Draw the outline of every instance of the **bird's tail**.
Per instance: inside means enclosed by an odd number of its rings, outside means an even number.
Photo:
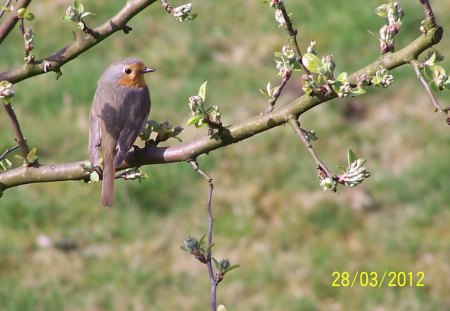
[[[114,202],[114,191],[115,171],[114,160],[115,154],[110,152],[105,152],[104,156],[103,175],[101,201],[104,206],[112,206]]]

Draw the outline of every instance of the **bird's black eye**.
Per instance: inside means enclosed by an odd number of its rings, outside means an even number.
[[[132,70],[129,68],[125,68],[124,72],[127,74],[131,74]]]

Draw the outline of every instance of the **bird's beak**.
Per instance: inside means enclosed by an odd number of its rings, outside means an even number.
[[[148,73],[156,71],[156,69],[152,69],[152,68],[145,67],[143,71],[143,73]]]

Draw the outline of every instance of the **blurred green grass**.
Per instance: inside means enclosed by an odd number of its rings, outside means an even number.
[[[219,287],[219,301],[233,310],[449,310],[450,247],[448,179],[450,150],[448,129],[441,117],[433,113],[428,98],[419,87],[410,67],[394,71],[396,80],[392,87],[350,101],[364,109],[359,119],[345,119],[346,100],[323,104],[301,118],[302,125],[316,130],[320,138],[314,145],[329,165],[344,164],[347,146],[366,158],[373,176],[357,189],[343,189],[339,195],[324,193],[319,189],[312,161],[289,127],[281,127],[200,158],[199,163],[215,180],[215,251],[218,258],[225,256],[242,267],[232,272]],[[198,310],[207,308],[209,283],[205,269],[178,248],[188,234],[200,237],[206,230],[205,203],[208,186],[184,163],[144,167],[150,178],[142,182],[117,182],[117,204],[111,210],[99,207],[100,184],[88,185],[78,182],[30,185],[8,190],[0,200],[0,310]],[[87,158],[88,113],[97,78],[108,64],[123,57],[137,56],[159,71],[147,78],[151,88],[153,105],[151,118],[184,125],[188,117],[187,98],[195,93],[202,82],[208,79],[208,99],[221,107],[225,124],[234,123],[264,111],[266,103],[257,90],[269,81],[277,82],[271,55],[286,42],[286,34],[274,24],[272,10],[251,1],[232,0],[225,3],[194,1],[194,7],[199,16],[195,22],[182,24],[171,19],[156,3],[129,23],[134,29],[129,35],[117,34],[63,67],[63,75],[57,82],[52,73],[27,80],[15,86],[14,106],[30,145],[36,146],[42,163],[73,161]],[[303,48],[313,39],[317,41],[320,55],[331,53],[335,56],[338,70],[351,72],[378,56],[376,36],[366,30],[376,33],[383,21],[373,15],[373,8],[381,2],[354,1],[286,1],[295,21]],[[60,20],[69,1],[47,1],[30,5],[37,18],[32,24],[37,35],[35,55],[39,58],[51,53],[72,39],[73,25]],[[425,288],[332,288],[332,272],[382,271],[425,272]],[[22,63],[20,34],[18,30],[0,46],[0,71]],[[417,36],[422,12],[417,2],[404,2],[405,19],[398,46]],[[122,6],[122,2],[83,1],[87,9],[97,14],[87,20],[91,27],[100,24]],[[69,253],[37,247],[36,240],[40,234],[77,241],[79,248]],[[14,144],[9,122],[0,112],[0,151]],[[442,0],[432,2],[439,24],[450,28],[449,2]],[[298,95],[298,79],[280,100],[280,106]],[[182,137],[185,141],[205,134],[202,130],[187,129]],[[443,53],[450,48],[449,38],[445,35],[439,49]],[[450,98],[448,94],[439,95],[443,103]],[[450,71],[450,63],[447,59],[443,65]]]

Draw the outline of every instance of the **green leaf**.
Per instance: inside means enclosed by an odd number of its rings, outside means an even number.
[[[446,71],[445,70],[442,66],[438,65],[435,65],[433,71],[433,75],[436,77],[446,75]]]
[[[346,82],[347,80],[348,75],[347,72],[343,72],[339,74],[337,78],[338,81],[342,82]]]
[[[349,147],[347,156],[348,160],[348,165],[350,166],[353,162],[357,160],[357,157],[355,153],[354,153]]]
[[[76,0],[75,0],[73,4],[73,7],[78,11],[81,13],[85,12],[84,11],[84,7],[82,3]]]
[[[28,154],[26,158],[29,163],[34,163],[38,158],[36,154],[37,151],[38,150],[34,147]]]
[[[219,270],[219,262],[213,257],[211,257],[212,260],[217,270],[218,268]]]
[[[432,79],[429,83],[429,86],[432,91],[436,93],[440,91],[438,87],[434,82]]]
[[[237,264],[230,266],[226,271],[227,273],[231,271],[240,267],[240,265],[238,264]]]
[[[212,248],[215,244],[214,243],[210,244],[206,249],[206,252],[210,252]]]
[[[315,54],[309,53],[305,53],[302,58],[302,62],[304,65],[310,72],[315,73],[319,73],[320,69],[322,65],[320,60]]]
[[[269,99],[270,97],[265,90],[261,89],[259,89],[260,93],[266,98]]]
[[[371,83],[375,86],[379,86],[382,81],[382,77],[378,76],[376,76],[372,78]]]
[[[90,175],[90,181],[93,182],[98,182],[100,178],[99,179],[99,174],[95,171],[93,171]]]
[[[26,13],[27,12],[25,8],[21,8],[17,10],[17,17],[20,19],[24,18],[24,17]]]
[[[25,19],[29,21],[30,21],[34,20],[35,16],[35,15],[30,12],[26,11],[25,15],[24,16]]]
[[[198,15],[198,13],[192,13],[191,15],[190,13],[186,19],[187,20],[188,20],[192,21],[196,19]]]
[[[198,115],[196,115],[192,116],[187,122],[188,127],[189,126],[194,125],[197,127],[198,127],[197,124],[198,124],[200,120],[201,122],[202,117]]]
[[[94,13],[90,12],[85,12],[83,13],[82,13],[80,17],[82,18],[86,17],[90,15],[96,15]]]
[[[271,98],[272,94],[271,82],[269,81],[266,86],[266,91],[269,98]]]
[[[386,18],[387,16],[387,8],[388,8],[387,4],[384,4],[379,6],[375,9],[375,13],[379,16],[383,18]]]
[[[228,310],[224,305],[220,305],[217,307],[217,311],[228,311]]]
[[[203,102],[206,102],[206,95],[207,81],[205,81],[200,87],[199,89],[198,96],[200,96],[203,100]]]
[[[352,96],[358,96],[362,95],[366,93],[366,90],[364,88],[358,87],[357,88],[353,88],[350,93],[351,93]]]

